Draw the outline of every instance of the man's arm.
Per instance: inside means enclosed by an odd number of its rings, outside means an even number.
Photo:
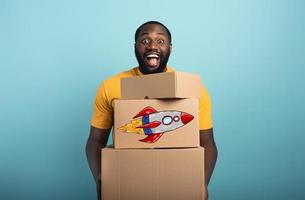
[[[102,148],[106,147],[109,135],[111,129],[99,129],[91,126],[90,130],[90,134],[87,141],[86,148],[86,152],[88,163],[96,183],[96,186],[98,199],[101,199],[101,148]]]
[[[216,163],[218,151],[214,140],[213,133],[213,128],[205,130],[200,130],[200,145],[205,148],[205,180],[206,186],[208,185],[214,169]]]

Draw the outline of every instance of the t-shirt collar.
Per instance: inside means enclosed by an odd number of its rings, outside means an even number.
[[[139,67],[135,67],[135,72],[137,76],[144,75],[140,70]],[[165,69],[166,71],[164,72],[173,72],[174,71],[171,67],[167,66]]]

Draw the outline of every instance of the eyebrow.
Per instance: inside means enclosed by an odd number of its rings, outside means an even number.
[[[162,32],[158,32],[157,34],[162,35],[167,35],[167,34]],[[150,34],[147,32],[145,32],[141,34],[141,36],[144,35]]]

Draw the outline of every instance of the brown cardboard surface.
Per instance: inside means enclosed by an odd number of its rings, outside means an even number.
[[[156,98],[200,98],[200,76],[196,74],[187,73],[183,72],[170,72],[166,73],[151,74],[140,76],[130,77],[121,79],[121,93],[122,99],[143,99],[147,96],[149,99]]]
[[[118,149],[108,148],[102,149],[102,199],[105,200],[187,200],[202,200],[204,192],[204,150],[201,146],[197,148],[171,149]]]
[[[114,100],[114,119],[113,140],[115,148],[165,148],[188,147],[199,147],[199,134],[198,111],[198,99],[178,99],[166,100],[146,99],[144,100]],[[147,106],[149,106],[153,108],[159,113],[163,111],[179,111],[187,113],[194,117],[191,121],[173,130],[169,131],[164,131],[162,136],[154,143],[150,143],[139,141],[149,136],[142,133],[143,134],[138,134],[134,131],[129,132],[125,130],[121,130],[120,128],[127,124],[130,124],[134,116]],[[158,119],[161,123],[155,130],[163,126],[163,130],[167,130],[168,126],[164,125],[161,118]],[[172,122],[172,127],[181,122]],[[177,114],[172,115],[174,116],[179,116],[181,121],[181,115]],[[149,119],[151,121],[157,121]]]

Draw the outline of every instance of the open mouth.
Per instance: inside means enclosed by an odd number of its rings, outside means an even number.
[[[160,56],[156,54],[147,54],[145,57],[145,59],[148,65],[152,67],[156,67],[160,65],[159,64]]]

